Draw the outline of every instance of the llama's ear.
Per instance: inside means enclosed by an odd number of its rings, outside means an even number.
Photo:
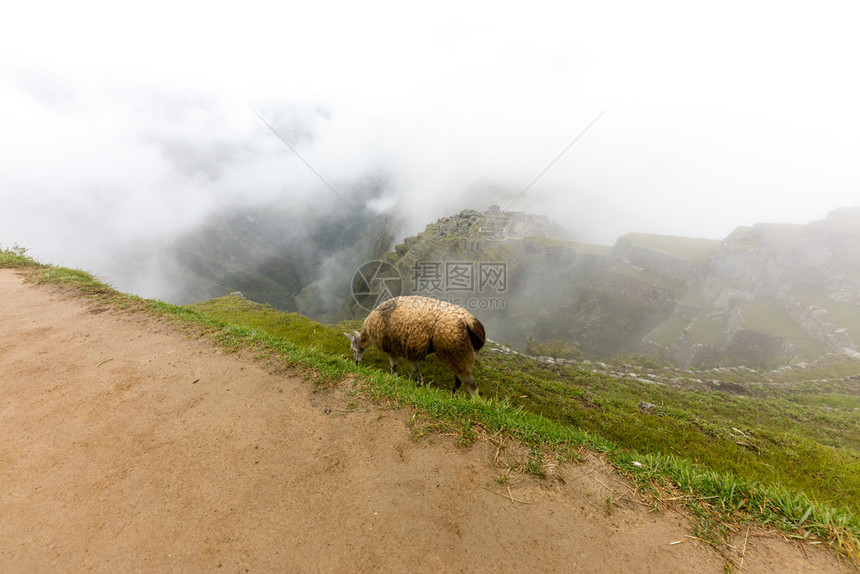
[[[343,334],[351,341],[349,342],[354,342],[355,338],[352,334],[344,332]]]
[[[360,339],[361,337],[361,336],[360,332],[356,331],[353,332],[353,337],[356,339]]]

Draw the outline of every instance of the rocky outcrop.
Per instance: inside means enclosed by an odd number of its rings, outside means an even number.
[[[796,322],[808,333],[824,344],[828,351],[839,352],[845,349],[857,349],[856,341],[847,328],[841,327],[830,311],[806,305],[790,298],[786,303],[786,308]]]

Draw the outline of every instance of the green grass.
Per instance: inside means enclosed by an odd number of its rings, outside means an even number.
[[[856,410],[860,389],[851,378],[814,383],[788,380],[770,384],[763,375],[750,375],[743,397],[692,386],[679,388],[618,378],[571,366],[539,364],[525,357],[484,350],[474,372],[482,397],[471,401],[465,394],[451,395],[453,374],[432,355],[421,366],[428,387],[416,388],[408,368],[399,376],[388,374],[388,359],[371,349],[360,367],[353,364],[343,332],[361,327],[357,321],[325,326],[295,314],[285,313],[234,296],[186,307],[179,307],[120,294],[82,272],[38,265],[24,255],[6,251],[0,252],[0,262],[7,267],[32,267],[30,279],[72,286],[86,295],[124,306],[135,306],[199,328],[226,349],[250,349],[280,365],[294,366],[308,372],[319,385],[358,376],[367,395],[393,405],[407,406],[437,427],[453,430],[465,445],[474,440],[475,425],[529,444],[536,475],[545,456],[573,461],[582,446],[605,455],[621,471],[656,498],[681,496],[698,521],[697,535],[717,543],[730,525],[749,520],[778,527],[788,536],[821,538],[848,556],[856,558],[860,531],[860,416]],[[810,368],[810,372],[859,374],[858,364],[834,359],[833,364]],[[652,414],[640,413],[636,405],[642,400],[658,406]]]
[[[690,325],[690,320],[683,317],[675,316],[671,316],[648,334],[645,338],[650,341],[666,347],[671,347],[677,345],[681,338],[685,329]]]
[[[623,237],[629,239],[633,244],[667,253],[694,262],[704,263],[711,255],[715,254],[721,242],[716,240],[638,233],[630,233]]]
[[[665,277],[654,272],[635,268],[619,262],[612,267],[611,272],[626,276],[640,281],[647,284],[664,289],[680,296],[685,296],[691,289],[687,287],[682,283]]]
[[[728,338],[725,328],[721,323],[709,315],[701,314],[690,325],[690,332],[696,341],[702,344],[708,345],[714,348],[720,348],[725,344]]]
[[[741,313],[741,325],[753,331],[786,338],[791,341],[801,357],[808,358],[822,355],[826,350],[819,341],[804,331],[788,313],[782,305],[775,301],[767,300],[753,300],[742,302],[739,306]]]
[[[284,338],[299,346],[314,346],[326,352],[343,352],[346,339],[343,335],[335,332],[296,313],[282,312],[268,306],[258,304],[238,296],[229,296],[187,306],[191,310],[216,319],[225,323],[241,325],[247,328],[263,331],[271,336]],[[350,326],[354,329],[357,325],[353,322],[345,324],[344,331]],[[360,329],[360,322],[356,327]]]
[[[0,246],[0,268],[37,268],[45,266],[27,255],[27,249],[22,247],[16,246],[11,248],[5,249]]]
[[[532,244],[547,247],[562,247],[579,253],[601,255],[607,256],[611,255],[613,247],[609,246],[590,244],[567,240],[533,236],[522,239],[522,244]]]
[[[586,430],[639,453],[671,453],[690,459],[711,470],[722,471],[728,470],[750,479],[772,484],[781,484],[812,493],[819,499],[836,504],[850,499],[852,512],[860,511],[860,480],[842,475],[860,472],[860,422],[856,413],[832,412],[775,397],[742,397],[714,391],[680,391],[666,386],[618,379],[569,367],[550,367],[508,357],[487,355],[482,361],[477,377],[490,394],[557,421]],[[658,405],[658,416],[643,416],[636,407],[640,400]]]

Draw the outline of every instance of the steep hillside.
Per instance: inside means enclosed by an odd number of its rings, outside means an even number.
[[[500,539],[529,568],[535,563],[565,565],[593,555],[596,540],[605,550],[594,569],[624,570],[631,541],[662,550],[663,567],[648,553],[649,567],[702,571],[745,567],[757,571],[809,571],[813,562],[793,546],[780,545],[783,536],[824,541],[836,550],[821,571],[843,571],[856,556],[858,532],[858,396],[856,359],[836,355],[823,362],[766,374],[744,369],[717,369],[707,372],[526,357],[491,342],[481,354],[476,372],[482,395],[472,399],[450,393],[450,372],[432,356],[425,361],[426,387],[416,387],[408,372],[390,376],[384,356],[372,350],[361,367],[352,363],[341,331],[356,327],[356,321],[329,326],[232,296],[184,308],[122,295],[80,271],[35,264],[18,251],[0,252],[0,265],[21,269],[0,275],[7,328],[3,333],[4,410],[10,428],[23,428],[6,447],[3,471],[11,490],[2,498],[0,556],[16,571],[87,569],[109,562],[161,571],[178,561],[205,567],[228,565],[256,569],[295,562],[373,565],[381,536],[391,548],[419,544],[406,559],[427,567],[428,556],[447,557],[466,567],[494,565]],[[649,534],[642,526],[677,514],[657,512],[667,506],[691,513],[692,537]],[[679,564],[677,543],[712,543],[723,565]],[[407,424],[414,438],[431,437],[445,442],[433,464],[403,431]],[[426,549],[413,532],[439,531]],[[764,546],[771,555],[760,567],[752,549]],[[522,539],[532,521],[546,536]],[[272,536],[296,542],[285,549],[271,543]],[[600,532],[583,547],[580,530]],[[401,406],[391,420],[379,404]],[[605,473],[617,468],[633,486]],[[417,493],[419,498],[404,515],[402,504]],[[459,456],[470,444],[478,454],[475,459]],[[807,556],[829,557],[809,545]],[[537,542],[543,539],[564,541],[558,547]],[[59,286],[34,288],[21,280]],[[505,557],[497,567],[511,567],[513,557]],[[342,484],[365,485],[356,492]]]
[[[702,269],[701,281],[694,283],[700,295],[698,311],[690,322],[676,321],[674,327],[684,326],[679,333],[666,329],[644,339],[654,353],[687,364],[744,364],[754,366],[773,366],[794,360],[809,360],[828,352],[856,353],[860,332],[860,209],[845,209],[832,212],[825,220],[804,225],[759,224],[749,228],[739,228],[723,241]]]
[[[177,286],[177,294],[172,300],[177,303],[200,301],[239,291],[251,299],[283,310],[296,311],[320,320],[336,320],[350,293],[350,278],[358,262],[375,259],[390,249],[396,224],[393,218],[364,211],[347,209],[343,206],[333,209],[265,207],[216,214],[166,248],[172,264],[170,277]]]
[[[5,573],[93,572],[384,572],[531,571],[535,566],[562,572],[572,563],[591,571],[623,571],[641,560],[664,572],[676,568],[717,574],[730,559],[700,541],[670,547],[690,531],[685,517],[677,512],[654,513],[635,495],[616,501],[611,513],[604,510],[606,496],[627,491],[626,482],[595,456],[569,467],[569,484],[512,470],[529,452],[512,444],[502,449],[485,438],[468,447],[438,433],[432,441],[418,441],[409,429],[415,425],[406,409],[391,410],[360,396],[362,383],[354,373],[347,382],[314,388],[299,369],[270,371],[265,363],[216,349],[197,327],[150,314],[128,299],[121,310],[113,307],[103,286],[100,299],[87,299],[70,288],[33,287],[11,272],[0,268],[0,371],[0,427],[4,432],[0,447],[0,569]],[[775,574],[789,565],[807,565],[821,572],[838,572],[838,556],[810,545],[811,560],[776,537],[755,542],[747,561]]]
[[[480,355],[475,374],[483,398],[472,402],[450,394],[450,371],[432,355],[421,364],[428,387],[415,388],[409,380],[399,389],[384,392],[437,417],[456,419],[451,432],[470,443],[475,435],[468,420],[480,421],[481,428],[558,446],[566,453],[577,443],[608,454],[616,464],[635,475],[644,467],[653,466],[639,486],[647,491],[659,484],[673,484],[689,496],[694,492],[719,503],[696,506],[701,537],[713,537],[729,515],[779,507],[778,514],[763,519],[771,523],[796,524],[797,520],[836,529],[845,523],[856,529],[854,514],[860,501],[857,412],[860,407],[859,360],[834,354],[817,363],[764,373],[745,368],[699,371],[530,357],[491,343]],[[195,304],[192,309],[203,316],[247,327],[295,344],[299,353],[308,346],[327,355],[344,357],[347,347],[342,331],[357,327],[357,321],[326,327],[295,314],[286,314],[235,296]],[[551,478],[557,467],[537,449],[533,449],[532,473]],[[812,518],[812,501],[850,509],[844,519],[826,518],[827,508]],[[388,372],[388,360],[376,350],[369,351],[363,363],[380,374]],[[413,378],[407,369],[399,377]]]

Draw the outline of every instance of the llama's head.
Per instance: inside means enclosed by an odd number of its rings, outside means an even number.
[[[344,332],[344,335],[350,340],[350,348],[353,353],[356,364],[360,364],[364,353],[368,346],[369,341],[367,336],[362,341],[362,334],[355,330],[352,334]]]

